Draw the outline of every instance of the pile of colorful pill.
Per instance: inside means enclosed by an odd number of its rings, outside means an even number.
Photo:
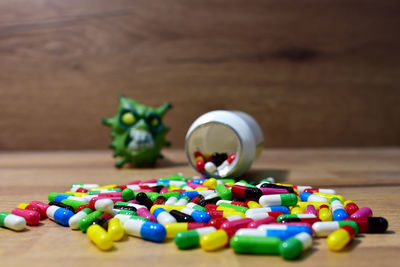
[[[231,170],[231,165],[233,161],[234,161],[236,157],[236,152],[229,155],[226,153],[220,153],[216,152],[211,154],[203,153],[199,151],[194,152],[195,164],[197,170],[204,175],[209,176],[221,177],[225,177]]]
[[[144,181],[134,181],[125,185],[73,184],[70,190],[64,193],[50,193],[48,196],[49,204],[33,201],[28,204],[22,203],[10,213],[0,212],[0,226],[21,232],[27,225],[38,225],[39,220],[47,217],[59,224],[86,233],[89,239],[101,250],[109,250],[114,246],[114,242],[122,239],[126,234],[155,242],[162,242],[166,239],[173,239],[178,249],[191,249],[199,246],[207,252],[230,247],[237,253],[256,254],[277,254],[288,260],[296,259],[307,249],[311,247],[313,238],[327,237],[326,241],[329,248],[334,251],[344,250],[358,233],[384,233],[388,226],[387,220],[381,217],[372,217],[372,210],[367,207],[359,208],[354,202],[336,194],[335,190],[275,183],[273,178],[267,178],[254,185],[242,180],[186,177],[178,175]]]

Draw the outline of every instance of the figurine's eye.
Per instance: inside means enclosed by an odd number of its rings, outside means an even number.
[[[159,123],[159,119],[154,117],[155,118],[151,118],[150,123],[151,126],[153,127],[157,127],[158,126],[160,122]]]
[[[136,117],[131,112],[127,112],[122,115],[121,120],[124,124],[129,126],[130,125],[134,124],[136,121]]]

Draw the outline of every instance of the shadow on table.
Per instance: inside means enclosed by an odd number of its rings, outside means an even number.
[[[273,177],[277,183],[284,183],[287,179],[289,174],[289,170],[279,169],[262,169],[252,168],[240,177],[240,178],[245,180],[249,182],[252,182],[257,183],[263,179],[270,177]]]

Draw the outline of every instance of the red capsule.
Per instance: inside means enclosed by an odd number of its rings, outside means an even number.
[[[237,201],[233,201],[229,204],[231,204],[244,207],[248,208],[248,204],[247,206],[246,202]]]
[[[169,192],[169,188],[168,187],[164,187],[160,190],[159,194],[163,194]]]
[[[41,217],[39,212],[31,210],[17,208],[11,211],[12,214],[25,218],[27,224],[30,225],[36,226],[39,222]]]
[[[236,157],[236,153],[232,153],[234,154],[229,155],[227,159],[228,163],[230,164],[234,161]]]
[[[252,222],[249,223],[246,228],[256,228],[261,225],[264,224],[269,224],[274,223],[276,222],[276,218],[275,218],[271,216],[269,217],[267,217],[262,219],[256,220]]]
[[[356,222],[359,228],[359,233],[383,233],[387,230],[388,226],[388,222],[385,218],[381,217],[369,217],[365,218],[347,218],[343,220],[351,220]]]
[[[202,173],[204,172],[205,164],[205,162],[203,158],[200,158],[196,160],[196,167],[199,172]]]
[[[75,191],[81,193],[87,193],[88,191],[88,189],[83,188],[79,188]]]
[[[194,154],[194,156],[195,158],[200,157],[204,158],[203,154],[199,151],[195,151]]]
[[[88,208],[92,209],[90,206],[90,204],[85,204],[87,205],[81,205],[77,207],[76,212],[77,213],[82,210],[86,208]]]
[[[40,209],[40,213],[39,211],[41,217],[43,218],[47,218],[47,214],[46,212],[48,207],[49,207],[51,206],[47,204],[39,201],[32,201],[31,200],[30,205],[33,205],[39,208]]]
[[[258,201],[259,199],[263,194],[263,193],[260,189],[256,188],[243,186],[239,185],[234,185],[233,187],[232,185],[231,191],[234,197],[241,199]]]
[[[167,199],[163,196],[159,196],[153,203],[153,205],[161,205],[165,204],[166,200]]]
[[[29,205],[25,207],[26,210],[30,210],[35,211],[39,213],[41,215],[40,213],[41,212],[40,208],[35,205],[29,204],[27,204]],[[43,217],[41,216],[41,220],[42,219],[47,217]]]
[[[207,209],[207,211],[215,210],[220,206],[213,204],[208,204],[203,207]]]
[[[128,187],[125,185],[120,185],[115,187],[116,188],[118,188],[122,190],[122,191]]]
[[[232,221],[227,221],[221,224],[220,229],[225,230],[229,237],[233,236],[236,232],[238,230],[242,228],[246,228],[249,223],[253,222],[253,219],[249,218],[245,218],[241,219]]]
[[[197,195],[190,200],[190,204],[191,203],[199,204],[203,199],[204,201],[204,196],[203,196],[200,194]]]
[[[359,210],[359,208],[355,203],[349,202],[351,203],[347,203],[345,207],[345,209],[346,213],[350,216],[354,213]]]
[[[195,222],[188,222],[187,225],[187,230],[195,229],[200,228],[206,227],[208,226],[207,223]]]

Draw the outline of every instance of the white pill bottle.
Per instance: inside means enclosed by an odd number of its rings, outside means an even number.
[[[261,153],[263,146],[263,134],[261,129],[255,119],[245,112],[239,111],[216,110],[204,114],[195,120],[187,132],[185,143],[185,151],[190,164],[198,172],[207,177],[225,178],[223,177],[237,178],[250,168],[253,161],[258,158]],[[195,154],[199,152],[208,156],[214,153],[222,153],[230,156],[230,164],[226,161],[219,166],[215,166],[216,170],[210,173],[205,170],[201,171],[196,167],[196,159]]]

